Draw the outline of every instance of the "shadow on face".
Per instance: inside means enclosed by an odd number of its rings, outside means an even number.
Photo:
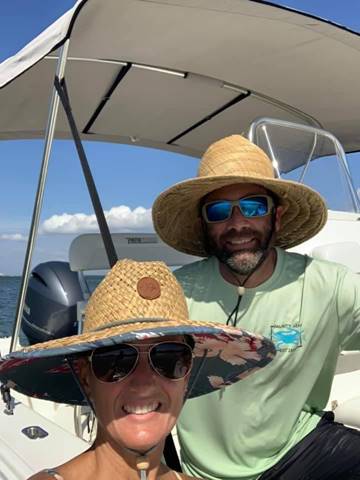
[[[172,336],[154,340],[150,339],[132,343],[141,352],[138,358],[138,362],[133,371],[124,378],[111,383],[107,383],[96,378],[90,364],[89,359],[82,359],[79,363],[79,377],[84,388],[93,405],[98,422],[98,436],[104,441],[110,441],[118,446],[140,451],[145,451],[157,444],[162,444],[174,426],[182,408],[189,375],[175,381],[160,375],[150,366],[148,352],[151,344],[157,343],[176,342],[184,343],[184,336]]]

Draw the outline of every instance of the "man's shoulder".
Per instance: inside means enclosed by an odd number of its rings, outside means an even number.
[[[213,256],[205,259],[193,262],[183,266],[173,272],[177,279],[181,282],[182,280],[197,277],[197,278],[203,275],[207,275],[212,268],[213,270],[215,260]]]
[[[186,265],[175,271],[174,273],[182,288],[186,297],[189,298],[193,298],[195,294],[195,290],[199,289],[203,292],[204,285],[208,285],[209,279],[214,278],[215,268],[215,264],[217,267],[217,261],[215,257],[211,257],[206,259],[194,262]]]
[[[330,271],[345,272],[349,271],[349,268],[339,263],[330,260],[309,256],[311,255],[281,250],[287,263],[303,263],[306,267],[310,266],[315,269],[322,269]]]
[[[326,280],[326,283],[330,284],[332,280],[336,283],[346,276],[350,275],[351,276],[355,274],[346,266],[336,262],[324,259],[312,257],[308,255],[295,252],[282,251],[284,256],[286,266],[288,270],[297,271],[301,270],[306,271],[306,277],[317,278],[322,281]]]

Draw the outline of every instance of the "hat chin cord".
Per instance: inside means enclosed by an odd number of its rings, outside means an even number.
[[[148,455],[149,454],[153,451],[154,451],[157,446],[158,448],[158,444],[157,444],[152,447],[144,452],[142,452],[126,447],[122,447],[126,450],[137,457],[136,460],[136,468],[139,472],[140,476],[140,480],[147,480],[147,472],[150,466],[150,461]]]
[[[238,317],[238,313],[242,297],[245,293],[245,289],[244,285],[249,279],[261,266],[268,256],[270,251],[269,246],[275,230],[275,219],[276,221],[275,212],[276,212],[275,208],[271,214],[271,227],[265,246],[264,253],[255,267],[246,275],[244,280],[240,281],[236,274],[232,270],[227,264],[225,264],[231,274],[238,284],[238,297],[237,302],[233,310],[230,314],[226,322],[227,325],[231,325],[235,327],[237,324]]]

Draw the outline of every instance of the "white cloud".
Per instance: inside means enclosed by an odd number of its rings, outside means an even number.
[[[114,207],[108,211],[104,211],[110,230],[120,232],[124,231],[128,232],[139,231],[152,231],[151,209],[146,209],[140,206],[132,210],[127,206],[123,205]],[[41,233],[54,234],[73,234],[98,232],[99,230],[95,214],[88,215],[83,213],[72,214],[64,213],[60,215],[54,215],[44,221],[41,227]]]
[[[0,240],[20,241],[26,241],[27,239],[27,237],[21,234],[17,233],[13,234],[0,234]]]

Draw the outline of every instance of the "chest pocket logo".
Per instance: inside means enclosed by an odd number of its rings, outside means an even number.
[[[302,330],[301,325],[272,325],[271,328],[271,339],[273,342],[277,351],[284,352],[289,352],[293,351],[302,346]]]

